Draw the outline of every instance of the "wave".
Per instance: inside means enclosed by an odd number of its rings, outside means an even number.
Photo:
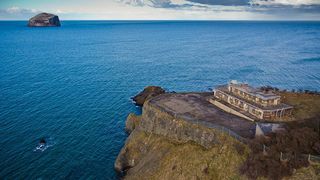
[[[54,139],[51,137],[47,138],[45,138],[43,139],[47,142],[45,144],[41,143],[38,143],[38,144],[33,151],[35,152],[38,151],[44,152],[46,150],[50,147],[52,147],[55,143]]]
[[[315,57],[311,58],[308,58],[300,59],[296,61],[293,62],[293,64],[298,64],[309,63],[320,62],[320,57]]]

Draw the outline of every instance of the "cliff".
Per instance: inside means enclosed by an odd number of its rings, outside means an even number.
[[[124,146],[121,150],[115,162],[115,169],[122,174],[124,179],[248,179],[243,170],[243,165],[249,165],[250,162],[254,162],[252,171],[261,168],[273,175],[272,171],[281,172],[281,168],[265,163],[268,158],[274,162],[279,160],[278,154],[273,157],[265,156],[255,156],[254,151],[250,144],[255,134],[255,123],[225,112],[208,102],[211,93],[165,93],[152,98],[146,101],[143,106],[143,112],[141,116],[130,114],[127,119],[126,124],[126,129],[130,134]],[[319,177],[318,170],[318,165],[298,169],[294,171],[292,178]],[[269,175],[256,173],[256,176],[262,176],[269,177]],[[260,145],[258,145],[260,154]],[[248,161],[251,157],[252,161]]]
[[[125,171],[124,179],[194,179],[198,178],[203,179],[211,179],[214,177],[218,179],[238,179],[243,178],[238,172],[238,168],[246,158],[248,150],[244,145],[230,138],[224,140],[225,142],[209,149],[204,148],[195,143],[189,142],[185,143],[171,140],[163,136],[158,135],[139,130],[134,130],[130,135],[125,145],[121,151],[115,163],[115,168],[119,171]]]
[[[140,117],[132,114],[128,116],[126,124],[126,130],[131,133],[127,140],[125,145],[119,154],[115,163],[115,169],[126,174],[125,179],[187,179],[191,177],[205,179],[210,179],[213,177],[243,178],[238,171],[239,167],[246,158],[248,151],[248,147],[240,141],[240,137],[236,136],[236,133],[221,126],[221,119],[223,116],[230,117],[234,121],[241,120],[236,117],[219,111],[219,113],[214,112],[215,116],[211,117],[212,112],[208,112],[206,117],[202,117],[205,121],[196,121],[194,116],[199,116],[198,111],[191,112],[193,108],[197,108],[201,105],[204,111],[208,105],[211,109],[211,103],[206,103],[205,98],[210,94],[206,93],[190,93],[188,94],[166,94],[160,95],[146,102],[143,107],[143,113]],[[233,127],[233,130],[241,133],[241,130]],[[216,119],[216,124],[208,120]],[[189,114],[183,111],[178,110],[188,110]],[[192,105],[195,107],[187,107],[187,105]],[[181,103],[180,105],[169,103]],[[179,108],[169,110],[173,107]],[[181,107],[182,103],[186,106]],[[249,135],[247,132],[243,134]],[[246,124],[250,126],[253,124]]]
[[[30,27],[48,27],[57,26],[57,27],[61,26],[60,21],[58,16],[53,14],[47,13],[41,13],[33,17],[29,20],[28,25]]]

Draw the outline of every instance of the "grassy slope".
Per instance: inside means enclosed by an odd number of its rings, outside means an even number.
[[[132,135],[131,141],[128,142],[127,147],[132,154],[132,158],[136,159],[137,163],[128,173],[125,179],[247,179],[239,174],[239,165],[245,160],[248,153],[248,148],[244,145],[231,138],[227,138],[225,144],[216,146],[207,150],[200,146],[190,142],[186,143],[179,143],[170,141],[163,137],[139,131],[134,131]],[[236,150],[236,146],[241,149],[240,153]]]
[[[320,95],[314,95],[301,93],[281,92],[282,101],[293,106],[294,106],[293,115],[295,120],[299,120],[311,118],[315,116],[320,116]]]

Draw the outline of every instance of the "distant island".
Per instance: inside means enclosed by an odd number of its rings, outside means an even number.
[[[289,92],[270,87],[253,88],[245,84],[238,84],[233,81],[227,86],[218,86],[214,92],[193,92],[187,93],[165,92],[162,88],[154,86],[148,87],[133,99],[139,101],[138,105],[143,105],[143,111],[141,117],[131,113],[126,120],[126,130],[130,134],[115,163],[115,168],[126,179],[255,179],[262,177],[270,179],[280,179],[290,177],[301,179],[308,177],[319,177],[320,149],[319,131],[320,103],[320,94]],[[246,111],[246,106],[255,106]],[[225,91],[225,87],[231,89]]]
[[[60,21],[58,16],[53,14],[47,13],[41,13],[29,19],[28,26],[31,27],[59,27],[61,26]]]

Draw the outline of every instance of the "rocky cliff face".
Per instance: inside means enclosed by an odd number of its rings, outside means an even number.
[[[208,128],[195,122],[190,122],[183,118],[170,113],[160,108],[153,104],[147,102],[143,108],[143,112],[139,126],[138,125],[139,130],[163,136],[175,141],[185,143],[189,141],[200,145],[206,148],[210,148],[212,146],[216,144],[220,144],[226,139],[226,134],[222,132],[212,128]]]
[[[30,27],[44,27],[57,26],[61,26],[60,21],[58,16],[53,14],[47,13],[41,13],[33,17],[29,20],[28,25]]]
[[[126,126],[127,131],[131,132],[115,163],[115,169],[126,174],[124,179],[194,179],[199,178],[204,179],[219,178],[243,178],[238,172],[238,166],[245,160],[248,153],[247,146],[233,138],[226,133],[221,131],[192,123],[167,112],[147,101],[143,107],[143,112],[142,116],[138,116],[130,114],[127,119]]]
[[[135,128],[139,126],[141,120],[141,116],[138,116],[132,113],[131,112],[127,118],[126,122],[126,126],[125,128],[128,133],[131,133]]]
[[[225,144],[218,144],[208,149],[194,143],[190,142],[185,143],[172,140],[163,136],[158,135],[135,129],[130,135],[116,160],[115,167],[117,171],[124,172],[124,179],[152,179],[161,179],[165,180],[170,179],[238,179],[247,179],[238,172],[239,167],[244,161],[248,153],[248,148],[244,145],[232,139],[225,140]]]

